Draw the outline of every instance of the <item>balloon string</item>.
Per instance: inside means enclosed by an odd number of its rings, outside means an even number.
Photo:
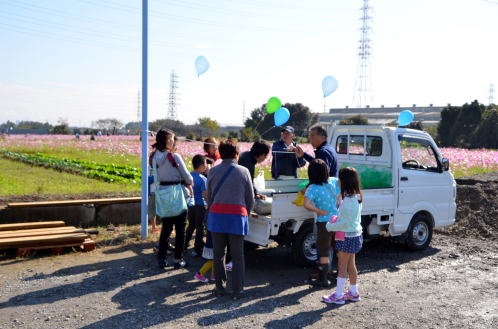
[[[277,126],[273,126],[271,127],[267,130],[261,134],[261,138],[262,137],[272,129],[276,127]]]
[[[263,121],[264,117],[264,115],[262,119],[262,120],[259,121],[254,129],[254,131],[257,131],[257,129],[262,121]]]

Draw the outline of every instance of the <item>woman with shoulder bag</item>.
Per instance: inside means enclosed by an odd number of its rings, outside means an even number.
[[[173,131],[166,129],[160,129],[156,135],[156,142],[153,146],[156,150],[151,158],[154,173],[157,175],[156,180],[157,187],[156,194],[156,214],[161,217],[162,225],[159,241],[158,260],[159,267],[163,269],[169,265],[166,259],[166,255],[170,236],[174,225],[175,229],[175,245],[173,265],[175,269],[187,267],[187,263],[182,257],[183,252],[185,228],[187,215],[187,209],[184,195],[182,185],[192,185],[193,179],[180,155],[174,152],[175,144],[175,135]],[[176,199],[181,203],[178,205],[164,204]],[[179,214],[173,213],[172,206]],[[179,196],[179,192],[181,195],[181,200]]]

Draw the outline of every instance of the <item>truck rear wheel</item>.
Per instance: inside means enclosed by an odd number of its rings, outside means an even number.
[[[293,259],[296,264],[306,266],[312,266],[316,264],[317,258],[316,239],[316,235],[313,231],[313,223],[308,223],[301,226],[300,230],[296,233],[294,242],[292,247]]]
[[[433,229],[429,219],[425,216],[421,214],[416,214],[412,220],[409,226],[407,231],[406,244],[409,249],[414,250],[423,250],[427,249],[432,239]]]

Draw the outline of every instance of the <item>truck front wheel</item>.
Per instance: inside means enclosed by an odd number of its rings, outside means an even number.
[[[313,231],[313,223],[309,223],[302,226],[295,236],[294,242],[292,247],[293,257],[294,262],[299,265],[308,266],[312,266],[316,263],[317,259],[316,239],[316,235]]]
[[[406,242],[407,247],[412,250],[423,250],[427,249],[430,243],[432,238],[433,230],[432,226],[429,220],[425,216],[421,214],[416,214],[412,220],[408,228]]]

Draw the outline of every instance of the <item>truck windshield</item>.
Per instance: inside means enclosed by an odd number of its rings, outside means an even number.
[[[430,143],[426,140],[413,138],[411,137],[399,136],[399,142],[401,153],[401,157],[402,167],[405,169],[423,170],[432,171],[439,171],[440,165],[436,154]]]

